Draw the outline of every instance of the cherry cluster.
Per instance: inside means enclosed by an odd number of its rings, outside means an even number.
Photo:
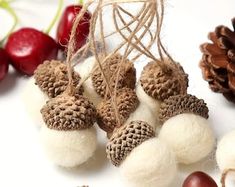
[[[38,65],[42,63],[46,60],[57,59],[59,51],[65,51],[67,44],[69,40],[70,34],[75,17],[79,13],[82,8],[82,4],[76,5],[71,5],[66,7],[62,14],[60,14],[63,0],[60,4],[55,18],[47,31],[43,32],[31,27],[24,27],[17,30],[12,29],[7,36],[1,41],[0,52],[0,82],[6,75],[10,64],[19,72],[25,75],[29,76],[33,74]],[[76,39],[76,48],[78,49],[82,47],[86,42],[89,32],[91,13],[87,11],[84,15],[77,28]],[[15,24],[17,20],[17,17],[14,11],[10,6],[10,2],[6,0],[2,0],[0,3],[0,7],[8,11],[15,19]],[[55,39],[48,35],[50,31],[58,17],[59,14],[60,18]]]

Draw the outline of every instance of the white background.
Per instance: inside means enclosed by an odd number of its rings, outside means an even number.
[[[39,130],[26,113],[21,96],[27,77],[23,77],[16,73],[11,71],[4,81],[0,82],[0,149],[0,186],[9,187],[19,186],[30,187],[74,187],[87,184],[91,187],[122,187],[123,185],[120,180],[118,169],[114,168],[105,158],[105,154],[104,149],[105,139],[101,138],[99,147],[94,157],[89,162],[78,168],[70,170],[57,167],[50,163],[47,159],[41,147],[38,136]],[[209,90],[207,83],[202,80],[201,72],[198,67],[198,63],[201,57],[199,49],[199,45],[207,40],[207,32],[214,30],[215,26],[222,24],[231,27],[231,19],[235,14],[235,0],[168,0],[162,37],[168,49],[175,59],[181,63],[189,75],[190,82],[189,93],[194,94],[203,99],[207,102],[210,110],[210,119],[218,139],[226,133],[235,128],[235,105],[228,102],[220,95],[214,93]],[[49,23],[56,9],[57,0],[41,0],[29,1],[17,0],[12,4],[20,18],[20,26],[29,26],[41,29],[45,28]],[[170,187],[180,187],[185,176],[191,172],[197,170],[202,170],[211,174],[219,184],[220,174],[213,159],[213,155],[205,160],[191,166],[179,166],[180,172],[177,177],[174,184]],[[11,24],[11,18],[5,13],[0,10],[0,36],[3,36]],[[235,186],[235,184],[228,182],[228,187]],[[142,65],[138,65],[139,72]],[[73,2],[68,0],[66,4]]]

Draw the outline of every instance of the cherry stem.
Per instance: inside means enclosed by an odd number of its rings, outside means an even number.
[[[61,13],[63,5],[63,0],[59,0],[59,4],[55,15],[52,21],[49,26],[44,32],[47,34],[49,34],[51,30],[55,24],[59,17]]]
[[[79,0],[79,4],[82,5],[83,5],[84,1],[83,0]]]
[[[14,30],[17,25],[18,21],[18,18],[15,12],[11,7],[9,4],[9,1],[4,0],[0,0],[0,7],[4,9],[13,17],[14,21],[14,23],[11,28],[8,32],[3,38],[0,42],[2,44],[5,40]]]

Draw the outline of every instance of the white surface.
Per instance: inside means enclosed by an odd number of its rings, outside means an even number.
[[[121,187],[123,186],[117,169],[112,166],[105,158],[104,146],[105,142],[104,133],[100,133],[100,143],[97,152],[90,162],[77,169],[69,170],[63,169],[55,166],[46,158],[39,142],[39,131],[27,115],[21,97],[21,93],[27,78],[12,72],[8,75],[6,79],[0,83],[0,111],[1,115],[0,132],[0,145],[1,149],[0,160],[0,186],[9,187],[19,186],[30,187],[75,187],[87,184],[91,187]],[[235,15],[235,0],[167,0],[167,6],[164,27],[162,37],[170,52],[184,67],[186,72],[190,73],[189,79],[190,83],[189,93],[195,94],[200,98],[205,99],[208,104],[210,111],[210,120],[213,125],[217,138],[219,138],[227,132],[235,128],[235,105],[227,102],[221,95],[211,92],[208,87],[207,83],[202,80],[201,72],[198,66],[201,55],[198,47],[203,42],[207,41],[207,33],[213,30],[215,26],[222,24],[231,27],[230,19]],[[18,14],[21,18],[21,26],[32,26],[41,29],[46,27],[56,8],[56,0],[46,1],[47,0],[25,1],[15,0],[14,5]],[[189,166],[180,166],[180,172],[177,177],[175,184],[170,187],[180,187],[185,176],[191,172],[197,170],[202,170],[212,174],[218,183],[220,175],[213,159],[206,159],[205,161]],[[1,30],[0,35],[1,37],[10,25],[10,17],[1,11],[0,13],[1,23]],[[227,187],[233,187],[235,184],[228,181]],[[145,63],[138,63],[140,69]]]

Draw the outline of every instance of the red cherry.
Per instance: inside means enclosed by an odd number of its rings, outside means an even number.
[[[56,38],[58,43],[61,45],[62,49],[64,49],[64,46],[67,46],[69,39],[70,35],[74,20],[77,14],[79,14],[79,13],[82,8],[82,6],[80,5],[72,5],[67,7],[63,13],[58,26],[57,30],[57,34]],[[90,24],[91,15],[87,10],[84,15],[77,28],[76,41],[76,48],[78,49],[82,47],[86,42],[87,38],[89,34],[89,30]]]
[[[12,64],[16,69],[22,73],[29,75],[32,75],[39,64],[43,63],[43,61],[47,60],[56,59],[57,57],[58,49],[58,45],[55,40],[48,35],[42,32],[32,28],[23,28],[15,32],[10,35],[6,44],[5,49],[12,62]]]
[[[3,80],[6,75],[8,71],[9,63],[9,59],[4,49],[0,48],[0,81]]]
[[[203,172],[197,171],[199,172],[195,172],[189,175],[184,182],[182,187],[218,187],[216,183],[210,176]]]

